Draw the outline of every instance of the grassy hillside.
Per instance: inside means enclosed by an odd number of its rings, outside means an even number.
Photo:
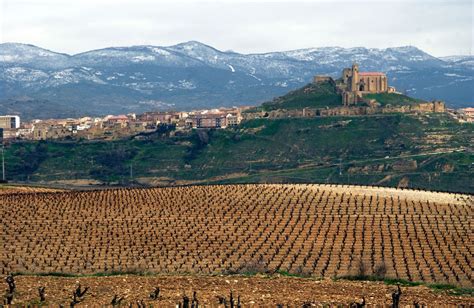
[[[340,107],[343,105],[341,96],[337,92],[335,85],[329,82],[322,82],[320,83],[311,83],[299,89],[290,92],[269,102],[264,103],[258,107],[250,110],[247,112],[264,111],[269,111],[281,109],[290,110],[309,108],[329,108]],[[370,99],[375,99],[383,107],[389,105],[395,106],[406,105],[411,105],[424,102],[425,101],[396,93],[375,93],[373,94],[365,94],[363,98]]]
[[[337,94],[335,87],[330,82],[324,82],[322,83],[311,83],[301,88],[291,92],[283,96],[276,98],[272,101],[268,102],[262,104],[261,109],[265,111],[269,111],[279,109],[285,109],[290,110],[295,109],[299,109],[307,107],[315,108],[334,107],[342,106],[341,96]]]
[[[364,98],[369,99],[374,99],[381,104],[381,106],[391,105],[395,106],[396,105],[410,105],[425,102],[422,100],[410,97],[405,95],[394,93],[375,93],[373,94],[366,94],[365,93]]]
[[[111,142],[60,142],[16,143],[7,148],[7,175],[10,180],[46,181],[92,179],[102,182],[125,184],[129,181],[156,184],[270,182],[352,183],[415,187],[440,190],[474,192],[474,185],[471,180],[474,174],[474,154],[468,151],[474,136],[474,126],[470,124],[460,125],[444,114],[408,115],[396,114],[391,115],[360,117],[335,117],[304,119],[261,119],[249,121],[232,130],[198,131],[168,138],[160,135],[153,135],[144,140],[123,140]]]

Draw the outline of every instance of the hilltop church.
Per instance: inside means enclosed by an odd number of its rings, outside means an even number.
[[[336,84],[338,89],[342,96],[343,105],[347,106],[355,104],[361,100],[363,94],[374,93],[391,93],[395,92],[395,88],[388,85],[387,76],[381,72],[360,72],[358,64],[354,63],[351,68],[343,68],[342,77]],[[330,77],[322,76],[315,76],[314,81],[317,82],[328,78],[332,80]]]

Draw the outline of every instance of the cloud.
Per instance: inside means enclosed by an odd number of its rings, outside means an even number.
[[[402,1],[380,0],[352,1],[306,0],[294,1],[286,0],[260,1],[214,0],[202,1],[180,0],[175,1],[129,0],[87,0],[75,1],[53,0],[0,0],[0,42],[11,41],[29,43],[57,51],[72,53],[111,46],[143,45],[170,45],[189,40],[198,40],[224,50],[230,49],[245,53],[265,52],[309,47],[332,46],[352,47],[359,46],[382,48],[405,45],[414,45],[437,56],[456,54],[472,54],[473,45],[472,32],[472,1]]]

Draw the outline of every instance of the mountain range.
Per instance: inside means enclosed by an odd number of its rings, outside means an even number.
[[[167,47],[150,46],[113,47],[71,55],[55,52],[31,45],[16,43],[0,43],[0,113],[15,113],[27,118],[111,114],[157,110],[185,110],[226,106],[259,104],[310,82],[314,75],[323,73],[338,78],[343,68],[348,67],[354,62],[360,63],[361,71],[381,71],[387,74],[390,84],[408,95],[426,100],[443,99],[450,107],[462,107],[474,104],[474,56],[456,56],[437,58],[413,46],[379,49],[358,47],[354,48],[326,47],[256,54],[243,54],[231,51],[221,51],[196,41],[191,41]]]

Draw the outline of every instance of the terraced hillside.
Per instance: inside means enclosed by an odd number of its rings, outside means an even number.
[[[418,115],[389,114],[376,116],[273,119],[258,119],[245,122],[233,129],[204,131],[178,132],[172,137],[158,133],[138,138],[113,141],[70,141],[20,142],[9,145],[5,153],[7,180],[26,182],[86,186],[99,184],[144,185],[171,185],[205,183],[219,184],[252,183],[327,183],[387,186],[458,192],[474,193],[474,153],[472,147],[474,136],[474,125],[457,123],[446,114],[422,114]],[[129,175],[133,167],[133,178]]]
[[[126,189],[80,192],[62,192],[22,194],[6,194],[0,196],[0,273],[18,272],[29,273],[85,273],[138,271],[142,272],[211,274],[216,273],[286,272],[317,277],[338,277],[352,275],[374,275],[418,281],[447,283],[472,287],[473,259],[474,248],[471,241],[473,226],[473,197],[465,195],[363,187],[316,185],[229,185],[224,186],[199,186],[145,189]]]

